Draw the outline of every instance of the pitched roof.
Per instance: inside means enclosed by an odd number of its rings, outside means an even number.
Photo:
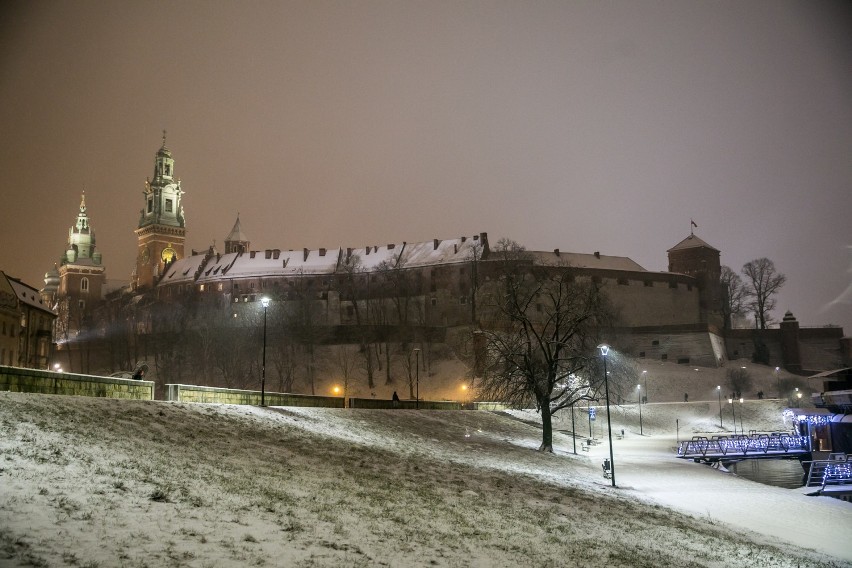
[[[585,268],[609,270],[634,271],[646,272],[646,269],[628,257],[612,256],[593,254],[576,253],[560,251],[530,251],[535,263],[541,265],[564,265],[579,268]]]
[[[667,251],[668,252],[693,248],[703,247],[718,252],[718,249],[714,248],[698,237],[691,233],[689,236]]]
[[[238,215],[235,223],[231,231],[224,241],[246,242],[249,241],[248,237],[242,232],[240,219]]]

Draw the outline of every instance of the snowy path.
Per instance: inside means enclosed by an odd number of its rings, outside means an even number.
[[[780,539],[794,545],[822,552],[852,562],[852,504],[828,497],[809,497],[805,495],[810,489],[783,489],[754,482],[690,461],[675,458],[673,450],[676,444],[675,436],[640,436],[629,435],[623,440],[614,439],[616,485],[622,490],[635,491],[644,499],[691,514],[740,529]],[[597,467],[610,453],[605,439],[603,444],[592,447],[588,456]]]

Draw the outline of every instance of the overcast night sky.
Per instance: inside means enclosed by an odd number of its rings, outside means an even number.
[[[164,129],[184,191],[188,249],[223,243],[238,214],[254,249],[358,247],[487,233],[492,243],[505,235],[533,249],[628,256],[649,270],[667,270],[666,250],[688,235],[692,218],[698,236],[721,251],[722,262],[738,272],[745,262],[765,255],[789,278],[778,299],[777,319],[789,308],[803,325],[841,324],[852,333],[852,3],[766,0],[697,2],[675,1],[309,1],[294,2],[5,2],[0,11],[0,116],[3,213],[0,229],[0,269],[37,287],[63,251],[83,190],[109,279],[129,280],[136,253],[135,229]]]

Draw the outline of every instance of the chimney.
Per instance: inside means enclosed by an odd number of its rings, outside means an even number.
[[[457,254],[458,252],[458,244],[456,243],[454,243],[454,254]]]
[[[462,236],[460,240],[461,240],[462,243],[466,242],[467,237],[466,236]]]
[[[433,239],[433,250],[437,250],[440,241],[436,238],[437,239]]]
[[[600,259],[600,253],[599,251],[595,251],[594,254],[595,258]]]
[[[326,249],[324,248],[320,248],[319,250],[319,254],[322,258],[323,257],[326,255]]]
[[[265,249],[265,259],[269,259],[272,257],[272,253],[271,249]]]
[[[560,255],[560,251],[557,247],[555,250],[554,248],[554,253],[558,258]]]
[[[394,250],[395,246],[396,245],[392,243],[387,245],[387,248],[390,252],[390,250]]]
[[[304,248],[303,251],[303,262],[306,261],[307,261],[309,254],[309,250],[306,248]]]

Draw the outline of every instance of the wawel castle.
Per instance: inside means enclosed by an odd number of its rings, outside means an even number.
[[[311,392],[321,375],[341,374],[332,364],[348,346],[355,354],[357,374],[369,376],[370,390],[411,373],[409,351],[417,345],[431,376],[442,373],[442,363],[455,358],[457,340],[486,322],[476,293],[491,277],[489,236],[485,233],[420,242],[402,242],[362,247],[254,250],[238,216],[221,250],[187,251],[183,193],[172,152],[166,148],[164,135],[162,147],[155,153],[153,177],[146,181],[138,224],[136,262],[130,281],[119,290],[107,292],[104,260],[95,249],[95,234],[86,212],[85,195],[58,264],[46,274],[41,299],[56,310],[54,357],[75,371],[104,373],[130,369],[144,361],[160,381],[243,387],[257,371],[258,330],[264,315],[269,315],[270,364],[282,388]],[[530,252],[534,264],[571,267],[578,276],[599,283],[617,309],[620,348],[635,357],[701,366],[720,366],[730,359],[749,358],[759,351],[768,362],[796,373],[837,367],[844,356],[841,328],[802,328],[788,311],[778,330],[723,329],[720,251],[691,233],[668,249],[668,272],[649,271],[627,257],[555,250]],[[260,305],[262,296],[272,299],[268,312]]]

